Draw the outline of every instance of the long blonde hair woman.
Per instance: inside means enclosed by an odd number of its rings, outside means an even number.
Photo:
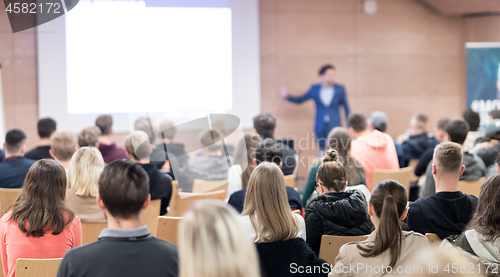
[[[258,258],[254,243],[249,239],[245,229],[237,220],[237,213],[222,202],[211,200],[197,202],[193,209],[187,212],[180,223],[179,230],[179,239],[180,277],[251,277],[260,276]]]
[[[67,174],[67,187],[68,191],[66,195],[66,201],[70,207],[80,218],[82,222],[106,222],[104,214],[97,205],[95,198],[98,193],[98,180],[100,175],[104,168],[104,160],[99,150],[94,147],[82,147],[77,150],[71,158]]]
[[[246,195],[243,214],[240,218],[241,222],[247,225],[254,233],[253,237],[257,243],[257,249],[259,253],[262,269],[266,276],[292,276],[284,273],[288,272],[295,276],[307,276],[306,271],[293,270],[292,266],[305,268],[318,266],[320,269],[324,263],[314,253],[306,242],[304,219],[299,215],[292,212],[288,203],[283,173],[275,163],[263,162],[251,174]],[[327,265],[325,271],[316,276],[327,276]]]

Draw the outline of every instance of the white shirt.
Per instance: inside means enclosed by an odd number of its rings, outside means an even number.
[[[227,195],[226,202],[227,202],[232,193],[233,193],[242,189],[242,169],[240,165],[236,164],[231,166],[228,171],[228,182]]]
[[[251,239],[255,241],[256,237],[256,233],[254,228],[253,228],[252,224],[248,215],[244,215],[246,216],[241,216],[240,215],[239,220],[246,229],[247,229]],[[306,240],[306,234],[305,221],[303,217],[290,211],[294,217],[298,220],[299,224],[298,233],[296,237],[300,237]]]
[[[330,106],[334,96],[334,90],[333,86],[329,86],[331,87],[321,87],[320,92],[320,99],[322,103],[325,107],[329,107]],[[324,117],[325,122],[329,122],[330,119],[327,113]]]

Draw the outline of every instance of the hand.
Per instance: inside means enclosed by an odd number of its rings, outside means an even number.
[[[289,96],[288,89],[286,86],[281,86],[281,95],[283,98],[287,98]]]

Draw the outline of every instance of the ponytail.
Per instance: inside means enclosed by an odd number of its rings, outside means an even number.
[[[398,260],[401,253],[401,248],[403,236],[400,219],[406,208],[407,195],[405,187],[399,183],[392,180],[385,180],[374,188],[370,202],[374,210],[380,221],[373,245],[368,245],[360,243],[357,244],[358,248],[364,252],[360,254],[364,257],[372,257],[377,256],[389,249],[391,257],[390,267],[393,267]]]

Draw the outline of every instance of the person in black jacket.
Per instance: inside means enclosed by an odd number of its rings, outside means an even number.
[[[135,131],[125,138],[125,147],[127,157],[134,162],[140,164],[143,169],[147,172],[149,178],[150,190],[149,190],[152,200],[161,199],[161,204],[160,215],[163,215],[167,213],[167,209],[172,195],[172,178],[168,175],[160,172],[155,164],[150,162],[151,145],[147,134],[142,131]]]
[[[413,115],[410,121],[410,128],[408,133],[398,137],[398,142],[402,141],[401,146],[403,153],[402,159],[400,161],[400,167],[402,168],[408,166],[409,161],[413,159],[420,159],[423,154],[426,150],[430,148],[434,148],[439,142],[432,134],[428,132],[428,117],[425,113],[418,112]]]
[[[323,159],[323,163],[319,168],[316,177],[318,185],[317,189],[321,195],[310,204],[307,211],[306,224],[307,242],[318,256],[319,254],[322,235],[350,236],[367,235],[372,231],[373,225],[367,213],[367,203],[364,194],[357,189],[346,191],[347,181],[346,170],[340,161],[336,150],[330,149],[327,154]]]
[[[463,155],[459,144],[451,142],[443,142],[436,147],[432,167],[432,172],[436,186],[436,194],[423,198],[419,198],[414,202],[409,204],[408,225],[411,230],[424,234],[429,233],[435,233],[442,239],[452,235],[457,235],[462,232],[471,219],[476,207],[478,199],[474,196],[464,194],[458,190],[458,182],[465,169],[463,162]]]

